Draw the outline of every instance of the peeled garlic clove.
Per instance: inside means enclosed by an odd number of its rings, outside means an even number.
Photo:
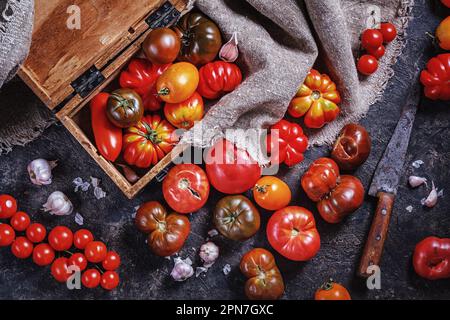
[[[217,259],[219,255],[219,247],[212,242],[207,242],[200,247],[200,250],[199,255],[202,260],[204,263],[204,267],[208,268],[212,266]]]
[[[414,176],[410,176],[408,179],[408,181],[411,187],[415,188],[423,184],[425,184],[427,183],[427,179],[422,177]]]
[[[176,281],[184,281],[191,277],[194,273],[194,271],[192,267],[192,262],[188,257],[184,260],[179,257],[178,257],[174,259],[174,267],[170,274],[172,278]]]
[[[430,193],[426,199],[425,200],[423,204],[429,208],[431,208],[435,206],[437,202],[438,196],[438,194],[434,184],[434,182],[432,182],[432,189]]]
[[[27,168],[30,178],[31,182],[36,185],[48,185],[52,183],[52,169],[57,166],[57,161],[48,161],[44,159],[35,159],[28,164]]]
[[[239,55],[238,45],[237,32],[234,32],[231,38],[228,42],[224,44],[219,52],[219,58],[224,61],[228,62],[232,62],[236,61]]]
[[[73,206],[71,202],[65,194],[59,191],[55,191],[49,196],[47,201],[43,206],[44,211],[49,212],[50,212],[50,214],[61,216],[65,215],[69,215],[71,214],[73,210]]]

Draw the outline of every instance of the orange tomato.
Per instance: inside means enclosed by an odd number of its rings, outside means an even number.
[[[283,208],[288,206],[291,200],[291,191],[289,187],[285,182],[278,178],[273,176],[264,176],[258,180],[253,190],[253,195],[256,203],[263,208],[267,210],[275,211]]]
[[[197,68],[193,64],[186,62],[180,62],[172,65],[157,79],[156,87],[158,96],[164,101],[170,103],[179,103],[189,98],[196,91],[199,81],[199,73]]]
[[[193,126],[195,122],[201,120],[204,114],[204,105],[203,100],[199,93],[195,92],[191,97],[184,101],[180,103],[166,103],[164,109],[164,113],[167,120],[173,125],[178,128],[189,129]]]
[[[351,300],[351,297],[348,291],[345,287],[338,283],[335,283],[331,278],[330,280],[323,284],[315,293],[315,300]]]
[[[450,16],[449,16],[441,22],[436,31],[436,37],[438,41],[440,47],[445,50],[450,50]]]

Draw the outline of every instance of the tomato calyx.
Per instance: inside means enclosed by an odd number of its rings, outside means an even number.
[[[147,132],[148,133],[140,133],[140,135],[150,141],[154,144],[158,144],[162,142],[162,140],[158,137],[158,133],[153,129],[145,122],[142,122],[142,123],[145,128]]]
[[[329,291],[333,289],[334,282],[332,278],[330,278],[330,279],[321,285],[320,289],[322,290]]]
[[[166,221],[161,221],[157,220],[157,227],[160,232],[166,232],[167,228],[167,224]]]
[[[265,194],[267,192],[267,188],[271,187],[270,186],[269,184],[261,185],[256,184],[254,188],[254,190],[255,190],[260,193]]]
[[[321,91],[315,90],[314,90],[311,95],[311,98],[314,100],[319,100],[322,96],[323,95],[319,92]]]
[[[194,197],[200,200],[201,200],[201,197],[199,193],[191,187],[191,185],[190,181],[186,178],[181,178],[178,184],[178,188],[182,190],[188,190],[192,195]]]
[[[162,88],[157,92],[157,96],[166,96],[170,94],[170,89],[166,87],[163,88]]]
[[[114,111],[118,110],[119,108],[123,109],[134,110],[135,108],[134,101],[130,100],[129,100],[118,94],[114,93],[113,92],[110,96],[110,98],[115,100],[119,103],[118,104],[114,109]]]
[[[298,229],[294,228],[293,228],[291,232],[291,238],[294,238],[298,236],[300,232]]]

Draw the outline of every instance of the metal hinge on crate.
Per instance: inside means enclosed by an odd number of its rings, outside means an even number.
[[[181,12],[176,9],[168,0],[157,10],[150,15],[145,21],[149,25],[151,29],[154,29],[168,26],[172,24],[177,21],[181,14]]]
[[[78,78],[74,81],[71,84],[75,92],[79,94],[83,98],[87,97],[93,90],[105,80],[105,78],[101,72],[94,66],[90,68]]]

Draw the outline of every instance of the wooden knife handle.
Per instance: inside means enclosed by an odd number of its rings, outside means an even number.
[[[368,266],[375,265],[379,266],[383,250],[384,243],[386,239],[391,214],[395,197],[393,194],[382,192],[377,193],[378,200],[378,204],[368,237],[361,260],[358,273],[362,277],[367,277],[371,275],[367,273]]]

